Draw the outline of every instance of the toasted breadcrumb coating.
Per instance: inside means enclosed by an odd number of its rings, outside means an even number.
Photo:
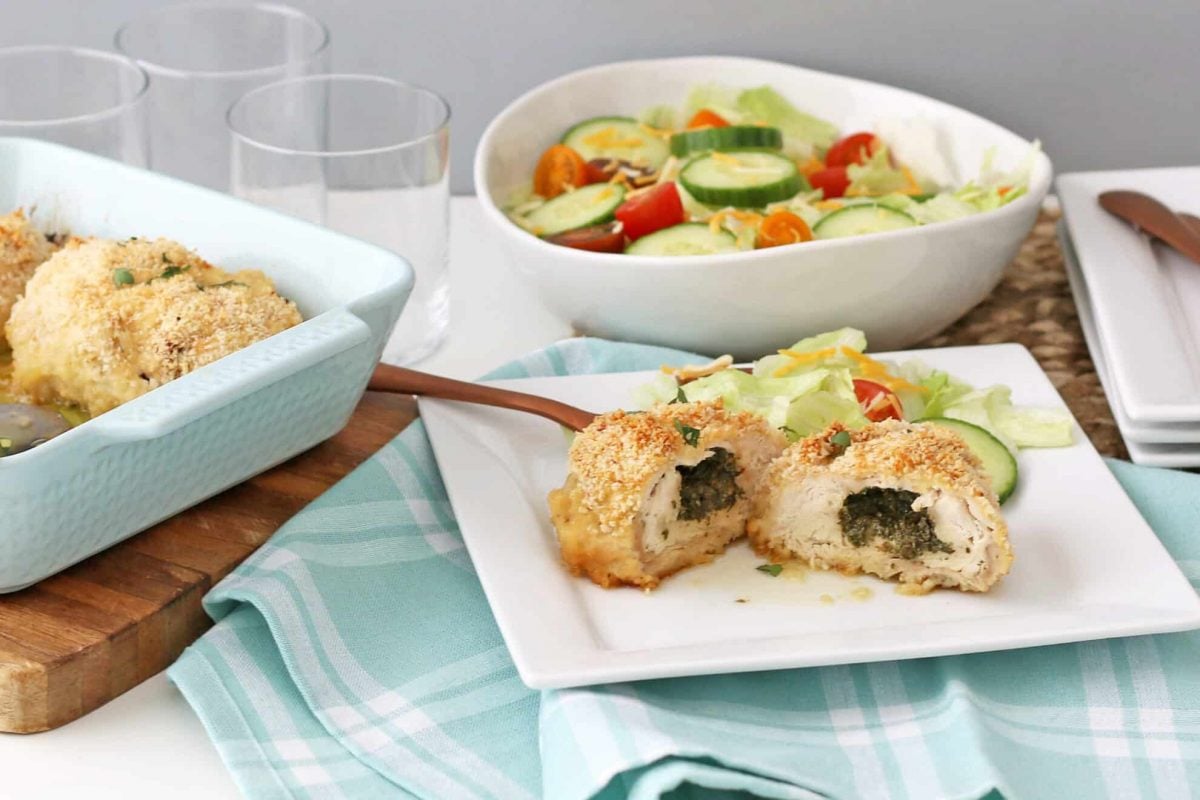
[[[10,316],[12,307],[24,291],[26,284],[37,268],[53,254],[55,247],[44,235],[33,227],[25,216],[23,210],[19,209],[0,218],[0,349],[6,345],[4,327]]]
[[[642,414],[617,411],[602,415],[577,436],[569,451],[569,473],[564,487],[550,494],[551,515],[559,536],[563,560],[575,575],[584,574],[603,587],[625,584],[654,588],[662,578],[683,567],[709,561],[742,533],[752,491],[768,463],[782,450],[787,440],[758,414],[725,411],[719,403],[662,404]],[[682,540],[651,551],[643,546],[643,514],[650,495],[663,476],[673,474],[677,465],[702,461],[715,446],[732,451],[741,470],[737,480],[745,496],[732,507],[714,512],[703,520],[688,523],[670,522]],[[694,446],[686,441],[678,425],[698,432]]]
[[[6,330],[13,353],[13,387],[36,402],[75,404],[94,416],[244,347],[298,324],[302,319],[295,305],[277,294],[271,281],[256,269],[231,274],[218,269],[179,244],[166,239],[117,241],[74,239],[44,263],[27,285],[25,295],[14,307]]]

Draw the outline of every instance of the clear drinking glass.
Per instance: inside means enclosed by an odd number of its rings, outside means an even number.
[[[147,74],[132,61],[116,54],[82,48],[59,46],[19,46],[0,49],[0,135],[28,137],[52,141],[139,166],[147,166],[147,142],[145,104],[148,82]]]
[[[330,34],[318,20],[283,4],[217,2],[190,2],[156,9],[124,25],[115,36],[116,49],[137,61],[152,77],[148,100],[151,138],[150,159],[152,168],[189,181],[221,190],[229,189],[229,138],[225,128],[226,114],[232,103],[252,88],[285,78],[327,72]]]
[[[426,89],[377,76],[336,74],[296,78],[251,90],[229,110],[228,121],[232,137],[231,189],[236,195],[385,247],[407,258],[416,272],[415,289],[383,354],[385,362],[410,365],[433,352],[444,338],[449,318],[449,294],[447,270],[448,210],[449,106],[440,96]]]

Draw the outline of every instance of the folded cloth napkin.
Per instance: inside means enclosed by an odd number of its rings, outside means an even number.
[[[168,674],[196,710],[242,790],[249,798],[656,798],[743,797],[786,798],[979,798],[994,792],[1013,798],[1113,797],[1182,798],[1200,783],[1200,633],[1160,635],[958,657],[655,681],[542,692],[529,691],[516,675],[463,546],[422,425],[418,422],[292,520],[204,599],[217,625],[183,654]],[[1194,584],[1200,584],[1200,477],[1112,462],[1111,468]],[[493,377],[624,371],[697,360],[697,356],[661,349],[575,338],[501,368]]]

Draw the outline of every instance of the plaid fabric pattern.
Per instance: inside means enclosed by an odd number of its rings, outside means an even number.
[[[1186,798],[1200,785],[1200,633],[1175,634],[936,659],[643,682],[538,693],[527,689],[516,675],[462,543],[423,428],[419,421],[295,518],[205,598],[217,625],[186,652],[168,673],[196,710],[242,790],[249,798],[670,798],[715,797],[814,798],[1066,798]],[[1110,466],[1194,584],[1200,586],[1200,477],[1113,462]],[[662,349],[576,339],[539,351],[488,377],[642,370],[696,357]]]

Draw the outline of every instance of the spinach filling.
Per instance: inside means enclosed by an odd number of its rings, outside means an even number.
[[[912,559],[926,552],[952,553],[954,549],[935,535],[933,522],[925,509],[914,511],[912,505],[919,495],[911,491],[871,487],[846,496],[839,514],[839,521],[847,540],[855,547],[862,547],[876,539],[882,539],[881,548],[903,559]]]
[[[734,454],[722,448],[713,448],[712,454],[694,466],[679,466],[675,468],[681,477],[679,520],[700,520],[712,513],[733,506],[743,493],[735,480],[740,472]]]

